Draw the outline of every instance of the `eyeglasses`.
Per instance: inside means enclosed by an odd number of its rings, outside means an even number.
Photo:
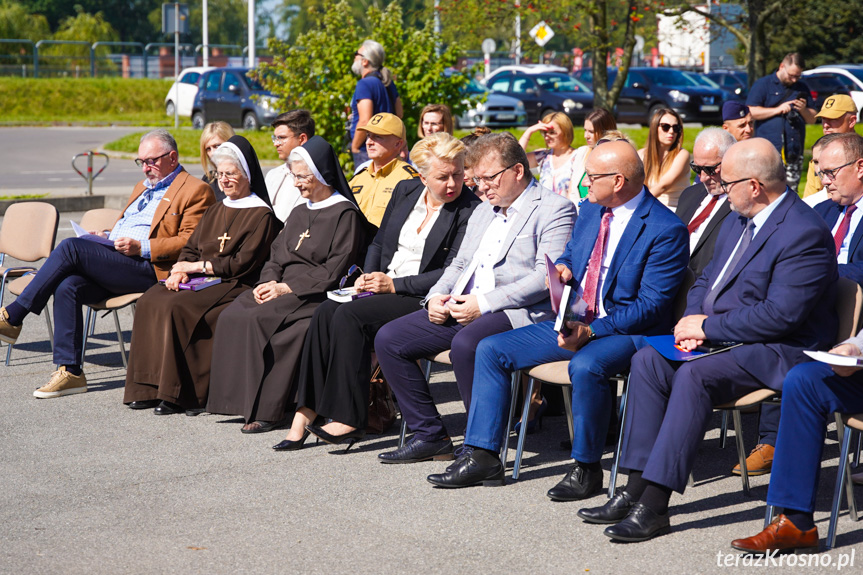
[[[341,278],[339,282],[339,289],[343,288],[351,276],[358,272],[363,275],[364,271],[357,265],[352,265],[348,270],[346,275]]]
[[[711,177],[715,176],[717,173],[717,169],[721,166],[721,162],[711,166],[699,165],[693,162],[690,162],[690,168],[697,176],[703,172],[706,176]]]
[[[731,186],[738,183],[755,179],[753,178],[743,178],[738,180],[727,182],[721,179],[719,181],[720,188],[722,189],[723,193],[728,194]],[[756,180],[759,185],[763,185],[760,181]]]
[[[314,174],[296,174],[292,172],[289,172],[296,182],[297,181],[307,183],[309,182],[315,177]]]
[[[852,161],[832,169],[822,169],[814,174],[824,181],[825,177],[831,181],[835,180],[836,177],[841,169],[857,162],[856,159]]]
[[[659,126],[662,131],[667,132],[672,131],[678,134],[681,132],[682,128],[680,124],[676,124],[660,123]]]
[[[515,163],[490,176],[474,176],[472,179],[477,186],[484,182],[487,186],[491,186],[495,185],[497,178],[506,171],[518,164]]]
[[[172,152],[170,151],[154,158],[145,159],[137,158],[134,161],[139,168],[145,165],[152,167],[162,158],[169,155]]]
[[[365,56],[357,51],[358,52],[355,52],[354,56],[357,57],[365,58]]]
[[[271,135],[272,143],[276,144],[280,143],[288,139],[291,136],[284,136],[276,135],[275,133]]]
[[[235,180],[239,178],[239,172],[216,172],[216,177],[218,181],[223,179],[230,180]]]
[[[630,180],[617,171],[612,173],[594,174],[585,174],[588,180],[589,184],[594,184],[595,180],[600,179],[604,177],[620,175],[624,178],[625,182]]]

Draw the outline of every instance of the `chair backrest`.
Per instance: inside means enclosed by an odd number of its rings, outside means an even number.
[[[686,272],[673,304],[674,319],[675,323],[681,319],[685,312],[687,304],[687,298],[688,292],[695,282],[696,277],[693,271],[687,267]]]
[[[54,247],[60,214],[54,205],[44,202],[21,202],[10,205],[5,213],[0,233],[0,253],[7,254],[11,257],[26,262],[33,262],[49,256]]]
[[[863,312],[863,288],[857,283],[850,279],[840,277],[837,287],[837,298],[836,305],[839,321],[839,328],[837,336],[837,342],[841,342],[856,335],[860,331],[861,317],[861,312]]]
[[[122,214],[120,210],[105,208],[99,208],[86,211],[82,217],[80,224],[83,229],[89,231],[93,230],[98,231],[108,230],[112,229],[117,220]]]

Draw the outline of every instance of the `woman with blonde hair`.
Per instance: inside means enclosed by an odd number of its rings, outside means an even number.
[[[216,197],[217,202],[225,199],[226,195],[219,187],[216,175],[216,168],[211,159],[212,155],[220,145],[226,142],[235,135],[233,128],[225,122],[219,121],[206,124],[202,131],[200,139],[201,164],[204,174],[201,180],[210,185]]]
[[[432,133],[445,132],[451,135],[453,134],[453,121],[451,112],[448,106],[441,104],[428,104],[422,110],[419,117],[418,130],[417,130],[419,138],[424,138]]]
[[[577,193],[571,194],[572,181],[576,165],[576,151],[571,145],[573,140],[574,132],[572,123],[567,115],[561,112],[553,112],[543,117],[541,121],[534,125],[527,128],[518,141],[525,151],[534,132],[541,131],[547,147],[526,154],[531,168],[539,167],[539,181],[542,186],[560,195],[577,200]],[[578,184],[577,179],[574,184]]]
[[[442,132],[429,135],[414,146],[411,154],[421,178],[405,180],[396,185],[381,224],[354,285],[357,290],[376,294],[344,303],[325,301],[316,309],[304,343],[299,372],[299,388],[296,413],[286,439],[273,447],[277,450],[286,451],[300,449],[310,432],[329,443],[354,442],[364,435],[367,421],[371,372],[371,350],[377,331],[388,322],[421,309],[421,300],[441,276],[458,251],[471,213],[480,200],[463,187],[465,146],[451,135]],[[314,426],[318,416],[331,419],[325,426]]]
[[[678,199],[683,190],[689,186],[689,152],[681,147],[684,135],[682,121],[677,112],[669,108],[659,108],[650,119],[648,138],[644,148],[637,151],[644,164],[645,174],[645,185],[653,195],[673,211],[677,207]]]

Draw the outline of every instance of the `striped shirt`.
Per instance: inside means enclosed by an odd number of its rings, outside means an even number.
[[[151,256],[149,235],[156,209],[171,184],[183,168],[179,164],[176,169],[167,176],[155,184],[151,184],[148,179],[144,181],[144,189],[137,201],[133,201],[125,211],[109,235],[109,239],[115,241],[120,238],[126,237],[139,241],[141,245],[141,258],[149,260]]]

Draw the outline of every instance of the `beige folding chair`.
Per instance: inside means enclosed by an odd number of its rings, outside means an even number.
[[[22,262],[33,263],[49,256],[55,245],[59,216],[56,207],[45,202],[23,202],[12,204],[6,211],[0,231],[0,272],[2,276],[0,283],[0,307],[3,306],[7,284],[12,295],[19,295],[32,279],[32,273],[36,271],[36,266],[20,266],[6,267],[4,263],[7,255]],[[53,349],[53,331],[48,310],[44,311],[49,333],[49,339]],[[8,345],[5,365],[9,365],[13,345]]]

